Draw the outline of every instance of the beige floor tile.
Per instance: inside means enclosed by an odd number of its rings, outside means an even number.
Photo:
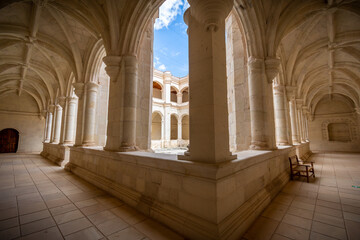
[[[295,226],[303,228],[309,230],[311,229],[312,220],[304,218],[289,214],[286,214],[283,219],[282,222],[285,223]]]
[[[302,209],[294,207],[290,207],[287,211],[287,213],[293,215],[304,218],[309,219],[313,219],[313,216],[314,212],[309,210]]]
[[[291,239],[284,236],[277,234],[273,234],[271,238],[271,240],[288,240]]]
[[[86,207],[85,207],[81,209],[81,212],[87,216],[97,213],[101,211],[106,210],[109,208],[99,203],[94,205]]]
[[[35,212],[30,214],[22,215],[20,217],[20,224],[24,224],[32,222],[37,220],[41,220],[42,219],[51,217],[50,212],[46,209],[47,210],[38,211],[40,212]]]
[[[247,232],[244,236],[246,239],[259,240],[264,240],[271,239],[272,234],[274,233],[279,223],[279,221],[263,217],[259,217],[252,226]]]
[[[332,202],[321,200],[318,199],[316,203],[316,205],[317,205],[321,206],[335,209],[340,210],[342,209],[341,204],[333,202]]]
[[[320,234],[321,233],[311,232],[310,235],[310,240],[334,240],[337,238],[334,238]]]
[[[96,225],[99,230],[106,236],[108,236],[114,233],[124,229],[128,227],[129,226],[126,222],[121,219],[117,217],[112,219],[111,219],[101,223],[98,225]]]
[[[81,218],[62,224],[59,225],[60,230],[64,236],[71,234],[84,229],[88,228],[92,226],[91,222],[85,218]]]
[[[307,210],[312,211],[314,211],[315,207],[315,205],[313,204],[305,203],[300,201],[296,201],[294,200],[290,206],[293,207]]]
[[[134,228],[133,227],[129,227],[127,228],[126,228],[109,236],[108,237],[109,240],[124,240],[122,239],[131,240],[141,240],[145,238],[145,236]]]
[[[347,238],[346,233],[344,228],[335,227],[335,226],[315,221],[314,221],[312,225],[312,231],[328,236],[333,237],[338,239],[342,239],[346,240]]]
[[[358,222],[351,221],[349,220],[345,220],[346,229],[348,237],[349,240],[359,240],[360,238],[360,223]]]
[[[344,219],[349,220],[356,222],[359,222],[360,224],[360,215],[358,214],[346,212],[343,212],[344,216]]]
[[[360,208],[348,205],[343,204],[342,206],[342,210],[346,212],[349,212],[354,213],[360,215]]]
[[[83,239],[90,240],[97,240],[103,238],[103,236],[96,228],[92,227],[90,227],[74,233],[69,235],[64,238],[67,240],[79,240]]]
[[[38,202],[36,203],[30,203],[25,205],[19,206],[19,214],[22,215],[28,214],[36,212],[47,209],[47,207],[44,202]]]
[[[75,205],[71,203],[72,204],[68,204],[61,206],[53,208],[51,208],[49,209],[52,215],[57,215],[72,211],[77,209]]]
[[[99,203],[99,202],[92,198],[90,199],[89,199],[81,201],[75,202],[75,204],[78,208],[82,208],[91,206]]]
[[[82,218],[85,216],[78,210],[74,210],[69,212],[68,212],[58,215],[54,216],[54,218],[57,224],[61,224],[77,219]]]
[[[270,204],[262,214],[262,216],[273,219],[279,221],[281,221],[285,214],[288,207],[289,206],[285,205],[273,202],[273,203]]]
[[[93,224],[98,225],[103,222],[107,221],[111,219],[117,218],[117,216],[115,214],[108,210],[105,210],[89,216],[88,217]]]
[[[22,237],[21,240],[38,240],[42,239],[47,240],[59,240],[63,239],[63,238],[58,228],[56,227],[53,227],[46,229],[39,232],[33,233]]]
[[[316,213],[319,213],[329,215],[335,217],[342,218],[343,216],[342,211],[331,208],[324,207],[322,206],[316,205],[315,210]]]
[[[302,228],[298,227],[282,222],[278,227],[276,230],[276,233],[289,238],[299,240],[309,239],[310,231]]]
[[[5,209],[0,211],[0,220],[4,220],[10,218],[17,217],[18,215],[18,210],[15,206],[14,208]]]
[[[275,202],[285,205],[289,206],[293,200],[294,199],[294,195],[281,192],[276,196],[275,200],[274,198],[274,202]]]
[[[147,217],[144,215],[126,205],[123,205],[123,206],[111,209],[109,210],[112,212],[116,215],[121,218],[129,224],[131,225],[144,221]]]
[[[0,238],[1,240],[14,239],[20,236],[20,230],[19,226],[11,228],[1,231],[0,232]]]
[[[19,225],[19,221],[18,217],[14,217],[16,218],[12,218],[0,221],[0,231],[15,227]]]
[[[25,235],[43,230],[51,227],[56,225],[52,218],[50,217],[48,218],[47,218],[35,221],[22,225],[21,226],[21,231],[22,235]]]
[[[179,240],[184,239],[183,237],[177,234],[169,229],[158,223],[152,220],[148,219],[135,225],[134,226],[137,230],[147,236],[148,238],[156,240],[169,240],[167,239],[175,240]]]
[[[341,218],[328,215],[320,213],[315,213],[314,216],[314,221],[316,221],[324,223],[335,226],[343,228],[345,227],[344,225],[344,221],[342,217]]]

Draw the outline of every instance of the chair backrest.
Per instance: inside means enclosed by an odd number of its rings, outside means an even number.
[[[297,166],[298,164],[298,160],[296,155],[289,157],[290,167],[293,168]]]

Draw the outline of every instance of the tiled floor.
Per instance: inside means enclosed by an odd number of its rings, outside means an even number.
[[[290,181],[282,191],[249,229],[243,238],[249,240],[257,239],[260,240],[312,239],[316,240],[347,239],[353,240],[360,239],[360,154],[325,153],[327,154],[314,154],[311,159],[315,164],[315,169],[316,179],[307,184],[306,181]]]
[[[0,154],[0,239],[32,239],[36,240],[43,239],[74,239],[78,240],[91,239],[120,239],[124,240],[141,239],[183,239],[183,238],[162,225],[148,218],[114,198],[70,173],[54,165],[37,155],[22,155]]]
[[[183,238],[160,224],[143,215],[88,183],[56,166],[37,155],[17,155],[1,154],[0,159],[0,239],[12,239],[16,238],[31,239],[117,239],[129,240],[134,239],[181,239]],[[290,181],[283,190],[250,228],[243,238],[264,240],[271,239],[360,239],[360,154],[343,154],[314,154],[311,160],[315,162],[316,179],[309,183],[302,181]]]

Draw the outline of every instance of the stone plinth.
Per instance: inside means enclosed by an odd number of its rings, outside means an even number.
[[[191,161],[177,160],[175,155],[158,154],[143,152],[113,152],[84,148],[71,147],[70,154],[70,161],[65,168],[113,195],[147,215],[165,224],[181,234],[192,239],[238,239],[287,182],[289,178],[289,172],[288,156],[295,153],[295,147],[286,147],[273,151],[246,151],[238,153],[236,160],[218,164],[207,164]]]
[[[69,159],[70,150],[68,146],[61,145],[57,144],[49,143],[44,143],[43,146],[43,150],[40,155],[44,157],[58,165],[63,167],[64,165],[68,163]]]

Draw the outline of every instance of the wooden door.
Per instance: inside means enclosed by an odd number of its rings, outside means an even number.
[[[0,153],[15,153],[17,150],[18,146],[19,134],[17,130],[13,129],[2,129],[4,130],[0,131]]]

